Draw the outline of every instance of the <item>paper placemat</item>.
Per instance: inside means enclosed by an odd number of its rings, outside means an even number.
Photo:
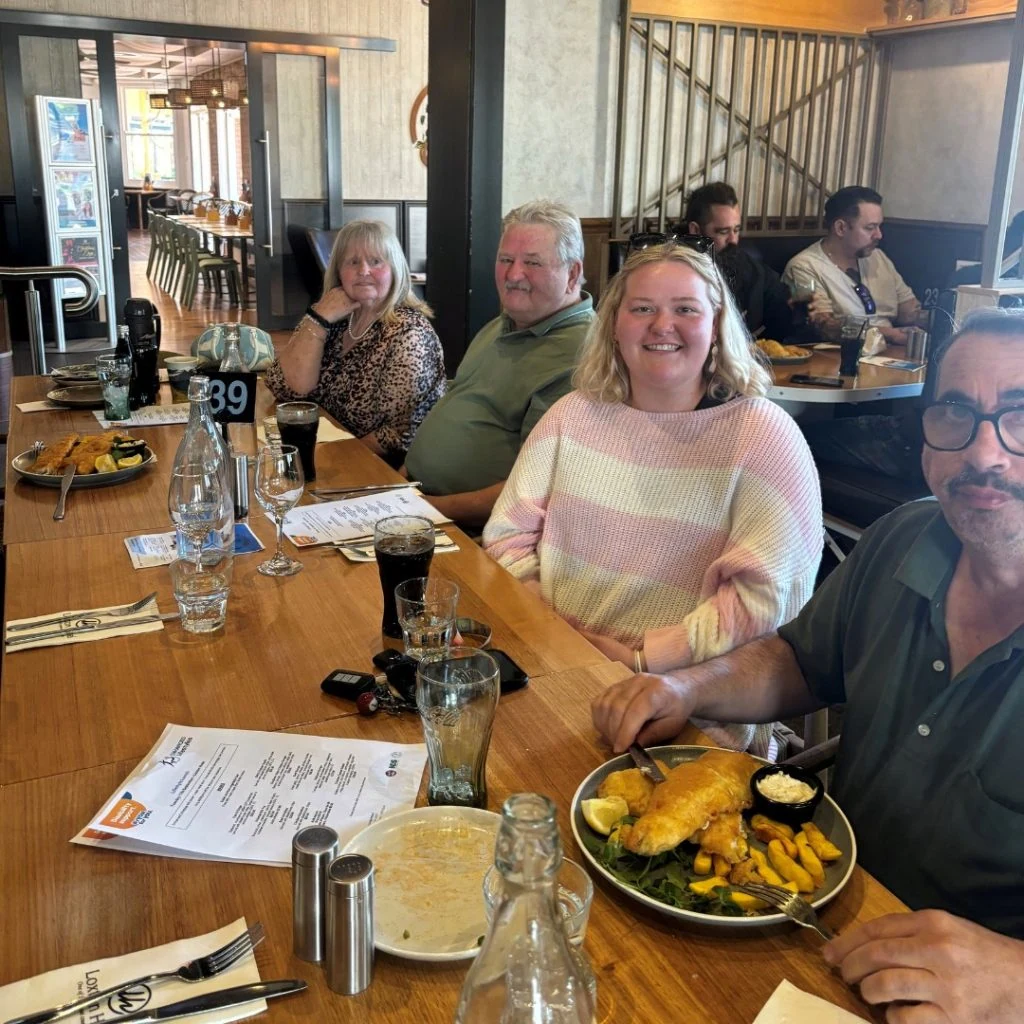
[[[67,407],[58,405],[47,400],[40,400],[40,401],[17,403],[17,408],[23,413],[31,413],[45,411],[67,411]]]
[[[57,646],[162,630],[163,626],[155,597],[132,616],[113,616],[108,613],[122,605],[50,613],[34,617],[7,621],[5,628],[5,641],[7,654],[40,647]],[[35,629],[14,630],[13,626],[30,625],[41,622],[51,623]],[[29,636],[36,638],[26,642],[17,642],[19,637],[24,638]],[[154,621],[140,622],[136,620],[152,616]],[[62,621],[50,622],[59,615]]]
[[[94,410],[93,414],[105,430],[118,427],[148,427],[164,425],[185,424],[189,419],[191,402],[169,405],[147,406],[133,411],[127,420],[111,421],[104,418],[103,410]]]
[[[867,1019],[853,1014],[825,1000],[807,993],[785,980],[779,985],[752,1024],[862,1024]]]
[[[116,957],[101,959],[58,969],[0,987],[0,1002],[5,1018],[23,1016],[44,1010],[149,974],[173,970],[190,960],[216,951],[246,930],[246,920],[241,918],[217,931]],[[116,1020],[116,1016],[166,1005],[195,996],[261,980],[254,956],[252,951],[230,968],[214,977],[190,984],[176,979],[130,989],[122,994],[111,996],[67,1018],[71,1024],[79,1020]],[[223,1024],[253,1016],[267,1009],[266,1000],[259,999],[237,1006],[189,1016],[191,1024]]]
[[[352,562],[374,562],[376,559],[373,540],[349,543],[343,542],[337,542],[333,545],[346,559]],[[460,551],[459,547],[451,537],[443,533],[438,533],[435,538],[434,554],[441,554]]]
[[[318,426],[317,444],[342,440],[356,439],[354,435],[337,426],[325,417],[321,415]],[[265,443],[266,439],[263,423],[259,422],[256,427],[257,443]]]

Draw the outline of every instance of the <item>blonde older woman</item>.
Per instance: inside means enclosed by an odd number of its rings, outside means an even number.
[[[483,535],[487,551],[609,656],[633,669],[663,672],[710,659],[771,630],[794,617],[811,594],[822,547],[822,515],[818,480],[806,442],[789,416],[763,397],[771,382],[755,356],[739,312],[711,257],[670,243],[633,254],[607,288],[584,346],[575,378],[577,390],[554,405],[535,428],[523,448]],[[734,727],[720,740],[745,748],[755,740],[754,726]],[[768,726],[755,746],[767,751]]]
[[[306,398],[317,402],[377,454],[399,465],[421,422],[444,392],[446,380],[441,344],[429,320],[431,309],[411,292],[409,269],[397,238],[385,223],[358,219],[346,225],[338,234],[325,272],[323,296],[307,312],[266,376],[266,384],[279,400]]]

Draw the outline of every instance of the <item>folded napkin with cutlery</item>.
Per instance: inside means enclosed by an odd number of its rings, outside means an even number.
[[[376,559],[373,539],[364,541],[346,542],[339,541],[334,543],[334,547],[348,560],[354,562],[372,562]],[[441,531],[437,531],[435,535],[434,554],[440,554],[459,551],[459,547],[451,537]]]
[[[120,956],[92,961],[58,969],[0,987],[0,1020],[20,1017],[77,999],[91,991],[100,991],[140,977],[174,969],[190,960],[211,953],[243,933],[247,926],[243,917],[217,931]],[[174,1003],[180,1000],[244,984],[260,982],[260,975],[254,956],[251,951],[229,969],[202,981],[190,983],[176,980],[165,981],[157,985],[131,988],[103,1000],[101,1005],[91,1004],[82,1019],[115,1019],[119,1016]],[[253,1016],[267,1009],[266,1000],[260,1000],[196,1015],[190,1018],[190,1024],[223,1024]],[[68,1021],[74,1024],[80,1019],[77,1011]]]
[[[161,630],[163,626],[155,597],[140,609],[129,615],[116,615],[112,613],[123,606],[108,606],[101,608],[74,610],[8,621],[5,627],[5,644],[7,653],[35,648],[61,645]]]
[[[784,980],[777,988],[752,1024],[861,1024],[870,1018],[857,1016],[830,1003],[825,1000],[807,993]]]

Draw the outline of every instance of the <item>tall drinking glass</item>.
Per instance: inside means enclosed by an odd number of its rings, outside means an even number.
[[[455,630],[459,592],[457,584],[448,580],[417,577],[398,584],[395,590],[397,612],[401,627],[406,654],[417,660],[447,653]]]
[[[451,652],[443,657],[421,660],[417,672],[416,701],[423,725],[430,769],[428,800],[429,805],[452,805],[485,808],[487,804],[486,761],[491,733],[500,690],[498,665],[488,653],[477,650]]]
[[[276,551],[273,557],[260,564],[257,568],[261,574],[272,576],[285,576],[294,574],[302,570],[302,563],[286,555],[283,550],[283,527],[285,515],[300,501],[304,487],[303,471],[299,452],[294,445],[283,444],[276,448],[267,445],[261,448],[258,456],[254,492],[262,508],[273,516],[276,527]]]
[[[856,376],[858,372],[858,365],[864,336],[867,326],[866,318],[850,316],[843,318],[840,325],[840,358],[839,376]]]
[[[130,419],[129,393],[132,365],[130,357],[113,354],[103,354],[96,358],[97,375],[102,388],[104,407],[104,417],[109,421],[118,421]]]
[[[813,299],[818,286],[814,277],[802,271],[797,270],[793,274],[789,284],[790,297],[794,315],[794,326],[805,327],[809,321],[809,304]]]
[[[306,480],[311,482],[316,479],[315,462],[315,450],[319,419],[319,408],[316,403],[304,401],[280,403],[276,408],[276,417],[282,443],[286,445],[294,445],[299,451]]]
[[[434,524],[427,518],[414,516],[393,516],[377,521],[374,530],[374,544],[383,595],[382,632],[385,642],[392,641],[395,647],[403,643],[403,635],[396,604],[396,587],[407,580],[427,577],[434,550],[435,536]]]
[[[179,533],[188,543],[188,549],[196,568],[196,572],[202,571],[203,547],[211,533],[219,530],[225,525],[222,521],[224,506],[223,480],[216,467],[201,462],[186,462],[174,468],[168,494],[168,511]]]

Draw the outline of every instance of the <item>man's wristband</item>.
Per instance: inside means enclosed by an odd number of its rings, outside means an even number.
[[[326,331],[332,327],[331,323],[315,311],[312,304],[307,307],[304,315]]]

